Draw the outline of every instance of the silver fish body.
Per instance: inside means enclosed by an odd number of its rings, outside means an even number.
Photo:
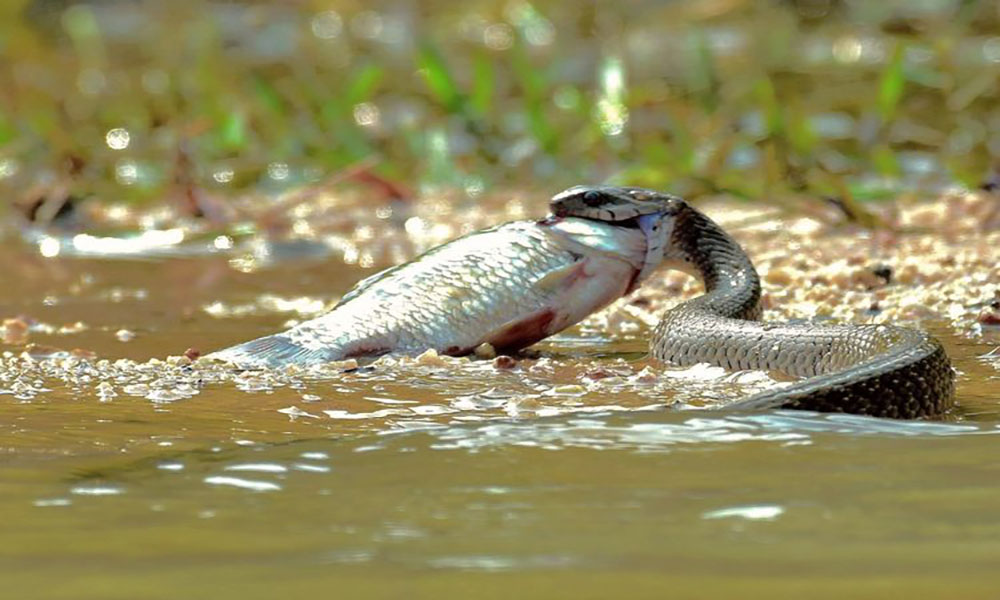
[[[223,360],[244,368],[277,367],[291,364],[304,365],[387,354],[416,354],[431,348],[448,355],[468,354],[481,344],[489,343],[503,353],[523,348],[572,325],[635,288],[648,269],[647,228],[623,227],[614,224],[573,217],[534,222],[513,222],[465,236],[431,250],[412,261],[376,274],[358,283],[330,312],[278,334],[263,337],[212,353],[207,358]]]

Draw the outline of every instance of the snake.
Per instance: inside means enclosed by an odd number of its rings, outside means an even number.
[[[706,293],[666,310],[652,332],[649,344],[651,357],[665,364],[684,366],[706,363],[732,370],[768,370],[799,378],[787,386],[769,389],[725,405],[726,410],[794,409],[908,419],[942,416],[953,406],[955,372],[941,343],[926,331],[887,324],[853,324],[819,325],[808,323],[762,322],[761,281],[749,256],[724,229],[679,196],[637,187],[601,186],[576,186],[555,195],[550,202],[551,213],[558,217],[579,217],[608,222],[633,222],[645,215],[656,214],[662,217],[639,224],[648,237],[646,261],[689,272],[702,280]]]

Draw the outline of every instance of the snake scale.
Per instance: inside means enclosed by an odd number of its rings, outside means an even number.
[[[731,236],[704,214],[676,196],[642,188],[602,186],[576,186],[555,196],[549,207],[557,217],[573,216],[620,223],[648,214],[659,213],[665,218],[651,221],[659,228],[646,231],[651,252],[662,253],[663,263],[701,277],[706,293],[666,311],[654,331],[650,342],[651,354],[660,361],[682,367],[705,362],[733,370],[756,369],[777,371],[804,379],[727,405],[726,409],[753,410],[781,408],[850,413],[906,419],[939,416],[953,405],[954,373],[942,344],[925,331],[888,325],[818,325],[761,322],[761,283],[750,259]]]

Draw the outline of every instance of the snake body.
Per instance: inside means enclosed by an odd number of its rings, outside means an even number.
[[[706,293],[666,311],[649,341],[652,355],[658,360],[680,366],[708,363],[730,369],[754,369],[773,370],[804,379],[727,405],[728,409],[755,410],[779,408],[851,413],[894,418],[915,418],[941,415],[952,406],[955,375],[941,343],[925,331],[888,325],[843,325],[825,326],[761,322],[761,283],[752,263],[739,244],[711,219],[678,197],[646,189],[604,186],[576,186],[552,198],[551,211],[558,216],[570,215],[607,221],[625,221],[656,212],[663,215],[657,231],[646,231],[648,237],[661,239],[663,262],[701,277]]]

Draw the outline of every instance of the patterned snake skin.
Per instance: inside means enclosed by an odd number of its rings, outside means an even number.
[[[659,360],[682,367],[704,362],[734,370],[755,369],[774,370],[805,379],[726,405],[729,409],[754,410],[781,408],[850,413],[906,419],[939,416],[953,405],[954,373],[941,343],[924,331],[886,325],[845,325],[827,326],[759,322],[761,287],[758,275],[744,251],[720,226],[678,197],[639,188],[576,186],[552,198],[552,213],[619,222],[653,212],[664,214],[666,245],[662,257],[667,264],[701,276],[707,293],[667,311],[653,332],[650,352]]]

